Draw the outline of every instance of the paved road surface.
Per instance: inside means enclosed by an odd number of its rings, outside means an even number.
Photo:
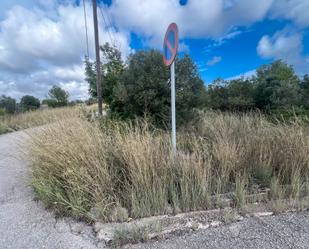
[[[27,165],[18,152],[18,144],[25,140],[25,135],[22,131],[0,136],[0,249],[39,249],[43,248],[50,249],[83,249],[102,248],[95,241],[91,227],[81,223],[77,223],[69,219],[55,219],[51,212],[45,210],[43,206],[38,202],[34,201],[34,195],[32,190],[29,186],[29,175],[27,172]],[[298,214],[287,214],[274,217],[255,218],[245,219],[240,222],[226,226],[215,228],[210,228],[206,230],[197,232],[180,237],[175,237],[162,241],[153,241],[143,244],[126,246],[126,248],[144,249],[148,248],[169,249],[230,248],[242,248],[247,249],[252,248],[267,249],[304,248],[309,248],[309,213],[305,212]]]
[[[299,214],[293,213],[276,216],[257,218],[244,219],[243,221],[229,225],[205,230],[183,236],[180,238],[175,237],[167,240],[135,245],[130,247],[132,249],[201,249],[272,249],[309,249],[309,212]]]
[[[18,144],[22,142],[26,136],[23,132],[16,132],[0,136],[0,249],[39,249],[43,248],[52,249],[79,249],[83,248],[92,249],[97,248],[91,237],[92,233],[89,226],[89,233],[85,232],[81,235],[78,234],[79,224],[70,221],[56,220],[50,212],[44,210],[44,207],[39,203],[33,200],[34,196],[33,192],[29,184],[29,177],[27,170],[26,163],[21,159],[21,155],[18,152]],[[83,230],[87,230],[87,227],[83,227]]]

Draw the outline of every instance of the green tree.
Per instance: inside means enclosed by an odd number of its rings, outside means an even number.
[[[238,79],[232,80],[228,83],[227,87],[228,95],[227,104],[228,102],[228,109],[234,111],[247,111],[253,109],[255,105],[254,103],[253,94],[254,89],[252,81],[250,79],[240,78]]]
[[[250,79],[241,78],[228,81],[223,80],[219,78],[219,79],[215,80],[214,83],[208,86],[207,97],[207,106],[213,109],[218,109],[224,111],[246,111],[250,110],[254,108],[253,91],[253,85]]]
[[[0,97],[0,108],[4,109],[6,113],[13,114],[16,112],[16,101],[15,99],[8,96],[3,95],[1,96]]]
[[[26,111],[38,109],[40,106],[40,100],[34,97],[35,96],[28,95],[26,95],[22,97],[20,102],[20,106],[22,110],[22,111]]]
[[[57,101],[54,99],[43,99],[42,101],[42,105],[47,105],[49,107],[53,107],[51,108],[57,107]]]
[[[256,107],[263,110],[269,110],[279,108],[290,108],[299,104],[300,96],[300,81],[298,77],[295,73],[292,67],[283,62],[279,60],[269,65],[264,65],[257,69],[257,75],[254,79],[255,89],[254,98]]]
[[[114,89],[117,85],[125,67],[124,63],[122,60],[120,51],[116,48],[111,46],[107,43],[100,47],[102,54],[101,72],[102,76],[101,78],[102,94],[103,101],[109,105],[112,101],[113,97]],[[85,66],[86,80],[89,84],[89,92],[92,97],[97,97],[96,74],[96,63],[90,62],[87,58],[85,61]]]
[[[309,109],[309,75],[305,75],[301,83],[300,88],[301,86],[302,101],[301,101],[303,106],[308,109]]]
[[[218,78],[211,84],[207,87],[207,99],[206,97],[207,106],[212,109],[218,109],[224,111],[228,109],[228,97],[227,82],[220,78]]]
[[[187,53],[183,58],[176,58],[176,105],[178,118],[178,122],[180,122],[192,119],[195,114],[193,110],[195,109],[201,109],[206,106],[206,89],[203,81],[200,77],[197,67]]]
[[[111,104],[111,108],[112,114],[125,118],[131,118],[143,116],[148,114],[156,124],[161,125],[168,124],[170,117],[170,87],[169,78],[170,74],[168,68],[164,65],[161,53],[155,49],[148,51],[140,51],[130,56],[128,60],[128,65],[123,74],[119,83],[115,89],[114,98]],[[203,83],[198,74],[196,66],[188,56],[183,57],[185,58],[177,59],[176,64],[176,97],[177,120],[180,124],[191,117],[194,109],[203,107],[203,102],[205,98],[206,91]]]
[[[69,93],[67,92],[63,89],[58,86],[54,86],[49,90],[48,94],[51,100],[52,101],[48,101],[47,104],[49,103],[49,106],[54,107],[66,106],[68,103]]]

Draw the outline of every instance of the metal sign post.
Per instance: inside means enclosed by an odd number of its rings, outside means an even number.
[[[170,24],[166,32],[164,40],[163,49],[163,59],[166,66],[170,66],[171,78],[171,111],[172,131],[172,149],[175,156],[176,152],[176,107],[175,86],[175,58],[177,54],[178,48],[178,29],[177,24],[173,23],[171,24]]]
[[[175,62],[174,60],[170,67],[171,75],[171,106],[172,124],[172,145],[173,153],[176,154],[176,116],[175,91]]]

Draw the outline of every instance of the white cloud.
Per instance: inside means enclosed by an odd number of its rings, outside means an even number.
[[[274,4],[272,10],[272,16],[275,18],[282,18],[291,20],[295,22],[298,26],[303,27],[309,27],[309,16],[308,12],[309,8],[309,1],[307,0],[277,0]]]
[[[222,57],[220,56],[214,56],[212,59],[207,62],[207,66],[213,66],[219,63],[222,59]]]
[[[69,90],[73,99],[82,96],[87,95],[87,86],[84,80],[83,58],[86,52],[86,48],[84,22],[84,15],[82,6],[78,6],[71,4],[69,0],[64,4],[59,5],[56,0],[52,0],[46,1],[36,0],[37,4],[35,8],[25,7],[18,5],[14,5],[6,12],[6,16],[0,23],[0,72],[3,78],[0,87],[1,93],[9,94],[18,97],[23,94],[32,94],[38,97],[44,97],[51,85],[56,84],[61,85]],[[131,51],[129,44],[130,37],[128,32],[120,32],[110,29],[109,31],[115,39],[124,57],[128,55]],[[94,59],[94,46],[92,22],[92,9],[90,4],[86,4],[87,14],[90,51],[90,57]],[[99,14],[100,43],[110,42],[108,33]],[[12,82],[15,84],[8,84]]]
[[[271,37],[267,35],[263,36],[259,42],[257,49],[258,54],[263,58],[268,59],[281,59],[294,66],[297,72],[301,74],[308,73],[308,63],[302,54],[303,50],[303,39],[302,34],[298,33],[291,33],[286,30],[284,30],[277,33]]]
[[[237,75],[235,75],[231,77],[226,78],[225,80],[229,81],[231,80],[240,79],[238,78],[243,78],[247,79],[252,77],[252,76],[256,75],[256,70],[251,70]]]
[[[38,70],[32,73],[26,74],[15,74],[13,77],[12,74],[2,74],[0,81],[0,92],[10,96],[14,96],[15,98],[20,99],[23,95],[30,94],[40,98],[46,97],[49,89],[52,85],[58,85],[69,91],[71,99],[86,99],[88,96],[88,84],[84,80],[84,71],[82,63],[81,65],[76,65],[64,67],[51,67],[47,69]]]
[[[180,5],[178,0],[146,0],[142,1],[138,0],[114,0],[109,10],[117,26],[123,29],[130,30],[143,35],[149,39],[151,43],[161,47],[163,35],[168,24],[175,21],[179,26],[181,38],[196,38],[219,37],[230,30],[235,26],[240,25],[248,25],[260,20],[266,15],[274,0],[263,0],[257,1],[239,0],[235,1],[227,0],[189,0],[186,5]]]
[[[294,65],[300,71],[308,70],[305,57],[302,53],[302,29],[309,27],[309,17],[307,13],[309,6],[309,0],[261,0],[257,1],[241,0],[189,0],[186,5],[180,5],[178,0],[113,0],[111,7],[102,6],[110,16],[115,27],[108,27],[124,57],[135,50],[130,49],[130,32],[135,32],[147,46],[161,48],[165,29],[170,22],[176,22],[179,26],[181,39],[186,38],[212,38],[215,42],[212,46],[218,46],[244,32],[246,27],[267,17],[286,19],[290,20],[299,29],[298,33],[291,34],[280,32],[272,37],[264,35],[259,44],[257,53],[264,58],[282,58]],[[73,99],[84,95],[87,89],[87,85],[84,80],[82,59],[86,51],[83,12],[82,6],[77,5],[75,0],[1,0],[0,15],[0,94],[4,93],[18,97],[24,94],[32,94],[42,98],[52,84],[58,84],[69,90]],[[86,2],[90,50],[90,57],[94,58],[92,18],[92,9],[88,0]],[[109,35],[103,21],[99,19],[100,27],[100,43],[109,41]],[[182,39],[179,49],[185,52],[190,51],[188,46]],[[213,58],[215,64],[218,58]],[[205,66],[200,70],[206,70]]]

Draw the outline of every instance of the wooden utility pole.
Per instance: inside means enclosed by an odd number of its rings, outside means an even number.
[[[99,40],[98,28],[97,11],[97,4],[96,0],[93,0],[93,17],[94,25],[95,43],[96,61],[96,65],[97,77],[96,81],[97,87],[98,108],[98,112],[100,117],[102,116],[102,93],[101,80],[100,59]]]

